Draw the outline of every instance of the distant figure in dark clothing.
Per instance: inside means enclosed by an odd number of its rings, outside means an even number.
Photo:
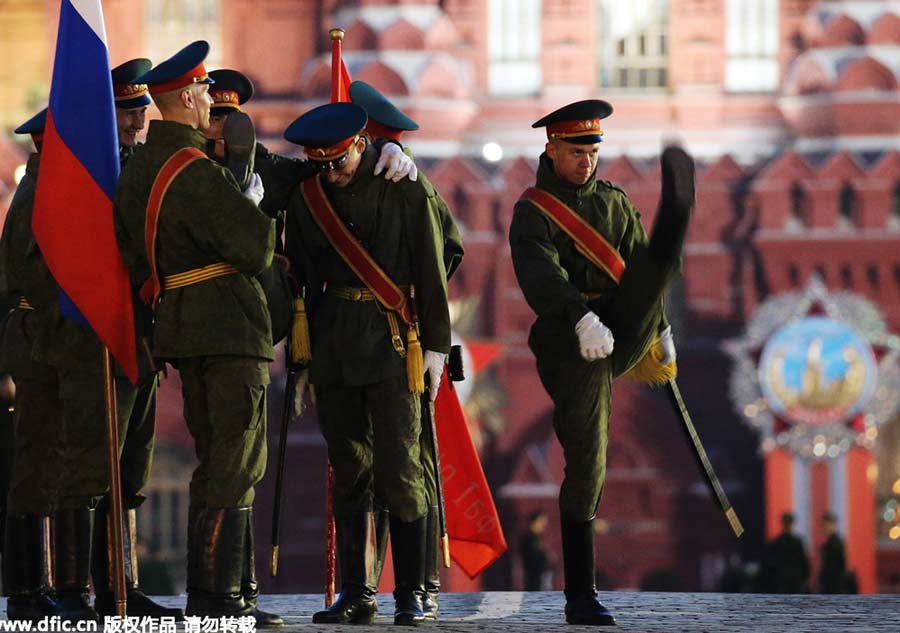
[[[836,517],[827,511],[822,518],[822,527],[827,539],[820,545],[820,555],[821,567],[819,577],[819,591],[824,594],[834,594],[847,593],[846,580],[846,565],[844,544],[837,531],[837,524]]]
[[[796,594],[808,592],[807,584],[810,574],[810,566],[802,539],[792,533],[794,521],[794,516],[790,513],[784,513],[781,518],[782,526],[782,533],[766,545],[757,582],[757,590],[763,593]]]
[[[544,586],[544,578],[549,566],[549,560],[541,538],[548,524],[548,515],[542,510],[535,510],[528,515],[528,528],[520,543],[520,552],[524,573],[526,591],[541,591],[549,588]]]

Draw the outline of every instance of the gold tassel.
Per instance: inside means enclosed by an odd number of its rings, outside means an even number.
[[[635,382],[653,385],[662,385],[671,380],[675,379],[677,375],[677,365],[675,361],[667,365],[662,364],[663,352],[661,341],[657,338],[640,361],[625,374],[626,378]]]
[[[407,353],[406,358],[408,382],[409,393],[420,394],[424,393],[424,363],[422,350],[415,327],[410,327],[407,331]]]
[[[305,303],[303,297],[296,297],[293,301],[293,311],[291,335],[291,359],[293,364],[305,365],[311,361],[311,347],[308,321],[305,308]]]

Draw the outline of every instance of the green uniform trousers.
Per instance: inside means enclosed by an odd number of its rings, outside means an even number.
[[[267,459],[266,436],[266,386],[269,381],[268,362],[261,358],[223,355],[177,359],[176,365],[181,377],[185,420],[195,443],[195,449],[199,462],[194,471],[190,485],[190,505],[196,507],[226,508],[251,506],[254,500],[254,486],[263,478]]]
[[[32,341],[41,323],[35,311],[18,309],[10,313],[3,326],[3,343],[7,364],[6,369],[12,374],[16,387],[14,419],[14,440],[7,445],[12,455],[12,470],[6,500],[9,514],[51,515],[56,505],[58,488],[63,467],[62,414],[57,373],[54,367],[31,359]]]
[[[590,363],[582,358],[574,329],[545,319],[538,319],[530,332],[529,345],[536,357],[539,376],[554,404],[553,423],[555,432],[564,450],[565,474],[558,499],[562,521],[579,522],[591,520],[596,513],[605,480],[612,381],[639,361],[647,351],[657,334],[663,313],[663,298],[667,285],[679,268],[679,258],[661,261],[651,256],[643,246],[638,246],[630,258],[615,294],[589,306],[611,330],[614,337],[613,355]]]
[[[104,378],[102,373],[98,373],[93,369],[100,365],[99,346],[97,363],[91,363],[89,359],[68,358],[57,366],[60,389],[59,396],[62,404],[64,460],[63,474],[59,489],[59,508],[64,509],[96,506],[109,489],[110,476]],[[124,377],[115,377],[115,383],[119,442],[117,454],[122,455],[128,425],[138,390]]]
[[[159,382],[158,376],[154,373],[139,384],[129,419],[120,458],[120,465],[122,484],[123,504],[125,508],[136,508],[144,501],[140,493],[149,480],[155,443],[156,396]]]
[[[333,503],[336,517],[349,517],[360,512],[371,511],[375,497],[399,520],[410,523],[426,514],[426,494],[420,450],[421,420],[420,397],[408,392],[407,377],[403,375],[373,384],[355,387],[326,386],[316,388],[319,423],[327,445],[329,459],[334,471]]]

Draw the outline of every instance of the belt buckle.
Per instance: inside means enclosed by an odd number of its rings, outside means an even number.
[[[359,288],[351,288],[349,295],[351,300],[356,301],[360,301],[362,298],[362,290]]]

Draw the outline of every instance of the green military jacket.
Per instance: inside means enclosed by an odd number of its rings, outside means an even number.
[[[158,221],[156,262],[160,276],[171,275],[218,263],[228,263],[240,272],[164,292],[157,309],[153,351],[155,356],[165,359],[215,355],[238,355],[273,359],[269,314],[264,295],[259,283],[253,277],[271,264],[275,239],[274,222],[241,194],[232,175],[209,158],[192,162],[174,179],[163,201]],[[152,121],[149,126],[146,145],[127,162],[120,177],[114,205],[116,236],[123,258],[135,285],[143,284],[150,275],[145,243],[144,227],[147,203],[154,180],[165,161],[181,148],[190,147],[205,150],[206,140],[199,131],[183,124],[169,121]]]
[[[582,293],[600,293],[599,306],[615,299],[616,281],[578,252],[572,239],[542,212],[529,202],[519,200],[515,206],[510,231],[511,254],[518,281],[527,302],[539,318],[571,329],[590,310],[598,310],[594,302],[589,306]],[[626,263],[636,244],[646,244],[647,237],[640,221],[640,216],[624,192],[610,182],[592,179],[578,187],[556,177],[552,162],[546,154],[541,154],[535,186],[556,196],[603,235],[606,240],[616,248]]]
[[[28,160],[25,174],[18,186],[7,214],[0,240],[0,293],[14,306],[20,297],[26,297],[32,305],[55,307],[57,296],[56,285],[40,253],[31,228],[35,192],[40,159],[40,153],[33,153]],[[17,378],[28,379],[31,365],[33,343],[42,330],[42,318],[47,309],[38,311],[14,310],[7,316],[3,326],[3,336],[0,348],[0,367],[12,373]]]
[[[344,188],[333,187],[323,180],[323,187],[337,213],[387,275],[399,286],[414,284],[423,350],[449,353],[450,327],[440,222],[434,190],[408,180],[395,183],[371,174],[377,157],[375,147],[368,146],[353,180]],[[305,289],[312,341],[311,381],[317,385],[362,386],[405,375],[405,360],[393,349],[388,322],[383,308],[374,301],[363,302],[339,299],[322,288],[364,287],[363,283],[338,255],[316,224],[300,192],[296,190],[292,195],[286,222],[286,253],[291,261],[293,274]]]

